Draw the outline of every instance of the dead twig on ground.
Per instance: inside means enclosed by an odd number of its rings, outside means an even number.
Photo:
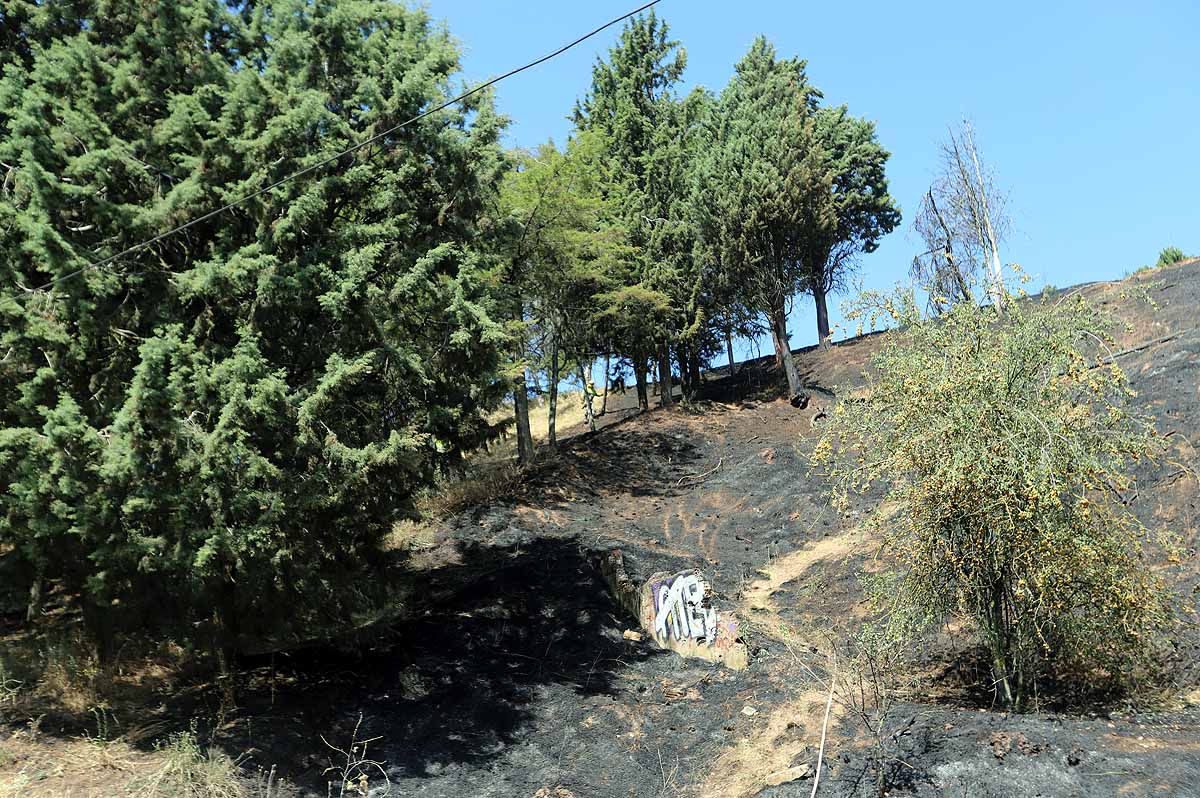
[[[687,487],[691,487],[702,482],[721,468],[723,464],[723,455],[719,460],[716,466],[709,470],[693,478],[687,482]],[[683,477],[676,483],[678,487],[683,487],[689,477]]]
[[[819,786],[824,752],[826,743],[828,726],[836,681],[836,673],[831,673],[829,690],[822,729],[821,739],[814,776],[814,780],[810,798],[815,798]]]

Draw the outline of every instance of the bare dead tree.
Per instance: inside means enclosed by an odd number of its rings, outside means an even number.
[[[985,165],[969,122],[964,121],[958,129],[949,129],[947,140],[942,143],[940,171],[923,199],[913,227],[925,244],[925,251],[913,259],[912,276],[928,288],[934,308],[939,312],[955,302],[976,301],[974,286],[983,285],[985,294],[999,307],[1003,300],[1002,284],[1003,278],[999,250],[1012,225],[1006,212],[1007,196],[997,188],[993,172]]]
[[[927,289],[933,309],[940,314],[950,305],[960,302],[974,302],[971,276],[968,272],[969,264],[962,264],[955,252],[955,236],[940,210],[932,187],[923,198],[918,214],[913,223],[914,230],[920,235],[928,249],[914,257],[911,269],[912,276]]]

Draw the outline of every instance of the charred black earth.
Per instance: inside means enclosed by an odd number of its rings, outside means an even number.
[[[827,649],[864,614],[856,576],[869,547],[854,536],[853,521],[828,511],[824,485],[808,475],[800,450],[831,396],[854,387],[875,344],[870,336],[799,355],[815,401],[803,411],[769,394],[769,362],[748,362],[736,375],[710,374],[708,402],[639,416],[619,407],[596,434],[575,436],[509,500],[463,514],[441,531],[406,618],[388,626],[368,648],[308,650],[262,660],[248,677],[251,686],[224,742],[232,752],[253,747],[258,761],[279,763],[307,795],[324,795],[339,758],[318,736],[344,748],[356,733],[389,776],[393,796],[627,797],[676,796],[810,796],[826,699]],[[998,709],[972,670],[961,640],[931,644],[920,685],[892,710],[888,761],[877,762],[872,740],[851,712],[834,707],[818,793],[829,798],[886,794],[921,796],[1200,796],[1200,714],[1194,639],[1179,639],[1173,683],[1156,706],[1046,701],[1053,710],[1013,716]],[[1189,597],[1196,586],[1197,488],[1185,469],[1196,468],[1200,408],[1200,261],[1133,278],[1148,287],[1158,309],[1138,305],[1115,283],[1084,288],[1131,323],[1120,362],[1174,445],[1174,466],[1146,468],[1134,508],[1148,525],[1170,524],[1190,545],[1189,559],[1171,574],[1178,589]],[[718,608],[737,613],[752,659],[742,672],[680,657],[625,635],[639,626],[615,601],[594,565],[597,554],[620,549],[633,575],[699,568],[712,583]]]
[[[221,716],[216,741],[234,756],[250,751],[248,766],[275,764],[305,797],[336,794],[346,754],[372,761],[370,795],[509,798],[796,797],[811,795],[826,705],[830,651],[868,615],[856,578],[872,549],[850,517],[829,510],[824,483],[808,474],[802,448],[835,397],[857,385],[878,340],[866,335],[823,351],[801,350],[798,359],[814,400],[802,410],[772,394],[773,374],[768,359],[708,374],[706,401],[640,415],[618,400],[596,434],[578,433],[527,474],[510,498],[459,514],[405,557],[396,578],[408,580],[402,615],[346,642],[260,655],[248,662],[236,710]],[[1152,705],[1046,699],[1044,711],[1012,716],[997,708],[966,643],[951,634],[930,644],[903,699],[890,712],[883,762],[871,735],[851,709],[834,703],[817,794],[829,798],[890,795],[953,797],[1200,796],[1200,696],[1195,634],[1179,638],[1168,686]],[[1151,527],[1169,526],[1185,539],[1189,555],[1168,574],[1195,619],[1198,484],[1187,470],[1200,468],[1200,260],[1082,289],[1130,323],[1118,359],[1173,446],[1171,464],[1143,468],[1132,507]],[[610,591],[594,563],[613,550],[620,551],[633,579],[698,568],[711,582],[717,609],[738,616],[740,635],[751,653],[749,668],[740,671],[658,650]],[[218,712],[214,697],[202,693],[166,699],[166,716],[189,717]],[[1153,309],[1127,296],[1130,282],[1145,286],[1158,306]]]

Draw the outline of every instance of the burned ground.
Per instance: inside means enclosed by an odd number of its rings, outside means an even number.
[[[406,557],[409,581],[400,619],[373,625],[352,644],[312,646],[250,659],[241,678],[236,709],[221,708],[216,687],[162,690],[138,721],[182,725],[187,717],[207,718],[215,743],[235,755],[251,750],[251,763],[277,764],[305,795],[324,795],[338,756],[324,741],[345,748],[355,732],[387,770],[394,795],[636,798],[665,795],[781,798],[810,795],[822,725],[831,651],[869,615],[856,575],[876,567],[874,542],[856,524],[875,496],[844,518],[829,510],[825,485],[808,471],[802,451],[831,396],[854,388],[876,342],[870,335],[821,351],[798,353],[806,381],[822,388],[804,411],[769,396],[769,360],[748,363],[736,375],[713,373],[705,401],[639,416],[620,406],[596,434],[577,433],[533,470],[512,495],[453,517]],[[1196,563],[1200,408],[1200,261],[1083,289],[1131,322],[1114,352],[1172,447],[1166,462],[1143,465],[1130,506],[1148,526],[1175,530],[1187,555],[1164,568],[1193,624],[1176,642],[1170,683],[1152,702],[1092,701],[1018,716],[997,710],[964,636],[950,629],[924,649],[892,718],[886,771],[889,794],[921,796],[1200,796],[1200,717],[1195,628]],[[753,659],[744,672],[686,660],[624,635],[638,624],[620,610],[591,562],[596,554],[619,548],[636,576],[700,567],[712,582],[718,606],[738,612]],[[850,707],[834,702],[819,796],[877,795],[873,743]],[[1145,285],[1158,308],[1147,309],[1128,296],[1129,283]]]

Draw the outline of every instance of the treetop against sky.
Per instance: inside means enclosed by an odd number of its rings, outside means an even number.
[[[684,85],[721,89],[756,35],[767,34],[782,56],[807,59],[810,78],[831,105],[848,104],[853,114],[877,121],[880,142],[893,154],[887,168],[891,189],[905,215],[902,230],[885,237],[877,251],[863,258],[864,287],[885,288],[904,278],[921,243],[908,227],[938,164],[938,143],[963,116],[973,120],[982,150],[1009,195],[1014,231],[1002,258],[1019,263],[1041,282],[1058,285],[1115,277],[1154,260],[1159,249],[1173,243],[1189,253],[1200,250],[1196,221],[1200,218],[1200,161],[1190,147],[1200,126],[1200,82],[1193,57],[1195,32],[1200,29],[1200,7],[1189,0],[1134,5],[1117,2],[1012,3],[997,11],[960,3],[809,4],[770,0],[732,5],[708,0],[666,0],[655,7],[688,52]],[[429,8],[464,45],[465,80],[470,83],[502,72],[636,6],[623,0],[579,4],[545,0],[485,4],[474,0],[431,0]],[[569,110],[589,85],[592,62],[617,40],[616,28],[542,66],[498,86],[497,107],[513,120],[506,137],[509,144],[533,147],[551,137],[561,144],[570,132]],[[797,345],[815,342],[811,303],[798,302],[791,323]],[[833,322],[842,316],[833,301]]]

